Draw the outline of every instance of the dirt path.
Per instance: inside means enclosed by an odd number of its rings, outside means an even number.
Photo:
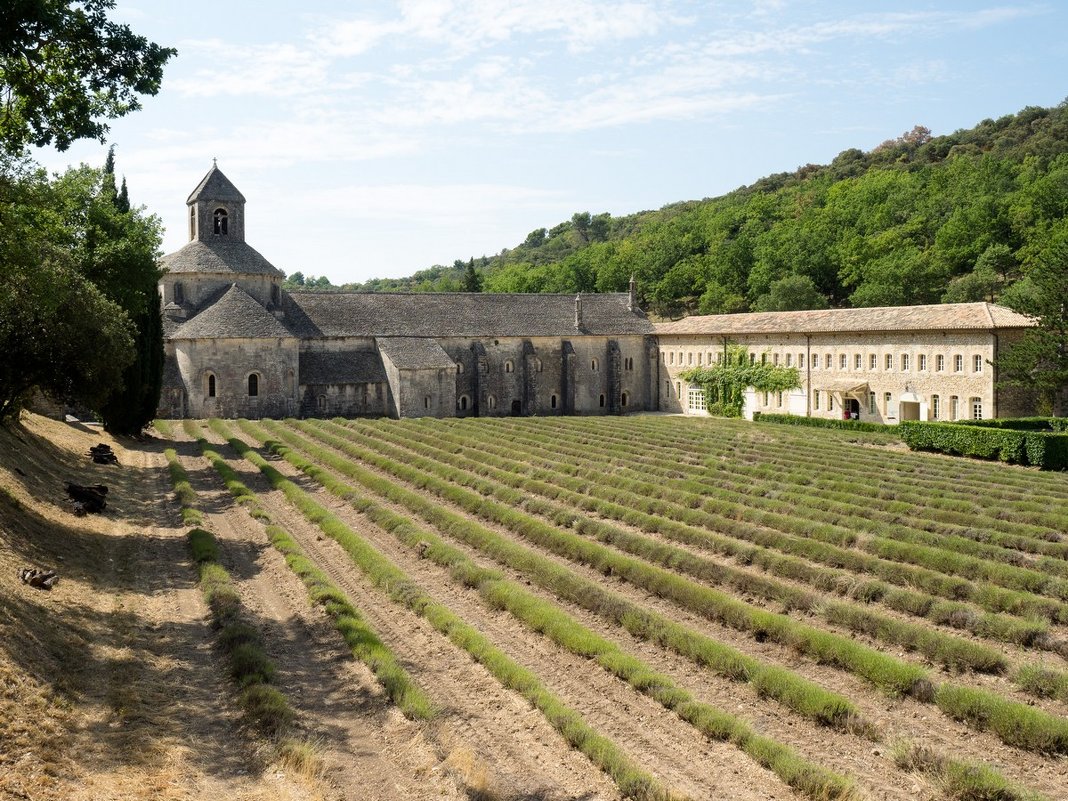
[[[391,603],[359,573],[345,553],[290,507],[282,494],[271,489],[257,469],[222,445],[218,449],[279,525],[285,528],[363,613],[420,686],[443,708],[443,729],[436,735],[450,752],[449,765],[485,789],[506,797],[609,799],[618,798],[616,786],[579,752],[572,750],[548,722],[519,695],[502,687],[494,677],[417,615]],[[209,432],[205,432],[210,442],[219,440]]]
[[[84,799],[316,799],[325,797],[315,782],[267,766],[255,740],[243,732],[229,686],[223,681],[185,549],[184,529],[178,527],[161,455],[155,447],[115,440],[99,432],[27,415],[22,426],[0,433],[0,674],[0,799]],[[109,485],[109,504],[102,514],[75,518],[62,492],[66,480]],[[60,581],[50,593],[30,589],[15,579],[16,567],[32,565],[59,569]],[[88,447],[102,441],[112,444],[121,466],[94,466],[84,454]]]

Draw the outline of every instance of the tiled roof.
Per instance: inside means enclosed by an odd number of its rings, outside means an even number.
[[[292,333],[259,303],[234,283],[220,299],[186,322],[170,335],[170,339],[225,338],[264,338],[293,337]]]
[[[341,384],[350,383],[379,382],[387,380],[380,355],[375,351],[348,351],[338,352],[316,351],[301,351],[299,355],[299,381],[303,385]]]
[[[227,201],[245,202],[245,198],[229,179],[214,165],[193,191],[187,200],[187,205],[201,199]]]
[[[407,337],[380,337],[376,341],[383,354],[399,369],[429,369],[454,367],[455,363],[434,339]]]
[[[654,324],[658,335],[686,334],[729,335],[772,333],[812,333],[926,330],[983,330],[1032,327],[1036,324],[1034,320],[1002,306],[983,302],[977,303],[945,304],[917,306],[750,313],[695,316],[676,321]]]
[[[653,334],[653,326],[640,310],[628,311],[628,294],[582,294],[582,327],[575,328],[575,295],[464,293],[295,293],[287,296],[285,308],[290,327],[303,337],[333,336],[424,337],[560,336],[601,335],[611,336]]]
[[[193,240],[176,252],[166,255],[160,259],[159,266],[171,273],[214,273],[263,274],[284,277],[284,273],[276,268],[246,242],[233,240],[207,241]]]

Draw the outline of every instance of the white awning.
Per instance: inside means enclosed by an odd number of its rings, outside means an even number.
[[[825,391],[843,396],[852,395],[862,400],[866,395],[869,389],[868,382],[860,382],[848,380],[813,380],[813,389],[820,391]]]
[[[910,403],[921,403],[922,399],[919,395],[913,392],[906,392],[900,396],[899,402]]]

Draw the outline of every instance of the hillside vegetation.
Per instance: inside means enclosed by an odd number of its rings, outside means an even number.
[[[794,172],[770,175],[721,197],[681,203],[621,217],[583,212],[550,229],[535,229],[522,243],[495,256],[433,267],[403,279],[378,279],[344,288],[371,291],[455,291],[465,289],[465,271],[473,261],[485,292],[624,292],[631,274],[637,278],[643,307],[656,316],[842,306],[867,306],[987,300],[1026,307],[1033,271],[1042,269],[1054,248],[1068,239],[1068,102],[1053,108],[1034,107],[937,138],[920,126],[869,151],[844,150],[828,165],[805,165]],[[329,289],[322,277],[312,289]]]

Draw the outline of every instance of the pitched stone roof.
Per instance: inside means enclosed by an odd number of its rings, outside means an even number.
[[[382,353],[399,369],[430,369],[455,367],[455,363],[434,339],[407,337],[381,337],[376,340]]]
[[[231,240],[221,241],[208,241],[193,240],[176,252],[163,256],[158,263],[160,267],[171,273],[224,273],[270,275],[284,278],[284,273],[269,262],[253,248],[243,241]]]
[[[984,330],[1033,327],[1035,320],[1004,307],[989,303],[944,304],[916,306],[750,313],[696,316],[654,325],[658,335],[689,334],[722,335],[800,333],[867,332],[921,330]]]
[[[336,336],[427,337],[560,336],[653,334],[653,327],[641,310],[627,311],[629,296],[625,294],[582,294],[582,327],[575,328],[575,296],[546,294],[438,293],[295,293],[287,297],[285,312],[291,328],[302,337]]]
[[[299,381],[303,385],[343,384],[350,383],[381,382],[386,380],[385,370],[380,356],[376,351],[347,351],[337,352],[315,351],[301,351],[299,355]]]
[[[217,301],[180,326],[170,335],[170,339],[225,338],[288,338],[294,336],[287,328],[244,290],[234,284]]]
[[[245,198],[229,179],[213,163],[212,167],[193,191],[187,200],[187,205],[202,199],[211,200],[245,202]]]

